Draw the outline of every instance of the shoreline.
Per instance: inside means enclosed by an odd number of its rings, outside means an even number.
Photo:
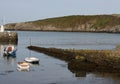
[[[111,33],[115,34],[119,34],[120,32],[115,32],[103,31],[62,31],[50,30],[19,30],[21,29],[17,30],[11,29],[5,29],[8,31],[29,31],[33,32],[31,31],[36,32],[76,32],[80,33],[78,32],[82,33],[80,32],[85,33],[110,33],[113,34]]]

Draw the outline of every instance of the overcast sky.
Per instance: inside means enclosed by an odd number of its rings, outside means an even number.
[[[8,23],[17,22],[21,22],[37,20],[42,19],[56,17],[62,16],[75,15],[88,15],[105,14],[120,14],[120,0],[0,0],[0,22],[4,16],[5,20],[5,22]]]

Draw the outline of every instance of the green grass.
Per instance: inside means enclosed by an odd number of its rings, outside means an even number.
[[[102,28],[107,26],[111,26],[118,25],[120,24],[120,18],[110,15],[92,15],[94,16],[90,15],[92,16],[87,15],[89,16],[79,15],[75,15],[71,16],[66,16],[62,17],[50,18],[41,20],[33,21],[34,24],[41,26],[49,25],[60,28],[67,28],[71,27],[74,28],[80,26],[78,25],[87,24],[92,24],[92,26],[90,27],[95,28]]]

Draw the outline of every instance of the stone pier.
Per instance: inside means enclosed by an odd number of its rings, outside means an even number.
[[[0,42],[1,42],[5,43],[3,42],[8,43],[14,42],[12,43],[17,43],[18,39],[18,37],[17,32],[9,31],[3,31],[5,32],[0,32]]]

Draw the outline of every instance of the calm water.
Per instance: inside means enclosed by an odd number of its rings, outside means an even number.
[[[54,58],[41,53],[38,53],[33,51],[29,51],[26,47],[30,45],[30,44],[38,46],[47,47],[65,48],[65,49],[69,48],[80,49],[99,49],[97,50],[106,49],[113,49],[118,45],[120,44],[120,34],[116,34],[100,33],[90,33],[70,32],[38,32],[22,31],[18,31],[19,40],[17,45],[13,45],[16,46],[18,50],[17,53],[17,57],[15,58],[7,58],[2,56],[3,47],[9,45],[7,44],[0,44],[0,69],[0,84],[120,84],[120,75],[113,74],[107,73],[94,73],[96,72],[91,73],[81,72],[76,73],[72,73],[67,67],[68,66],[66,62]],[[27,56],[34,56],[39,58],[40,60],[40,65],[33,65],[30,67],[30,71],[18,71],[17,68],[17,62],[22,61],[23,61],[25,57],[29,57]]]

